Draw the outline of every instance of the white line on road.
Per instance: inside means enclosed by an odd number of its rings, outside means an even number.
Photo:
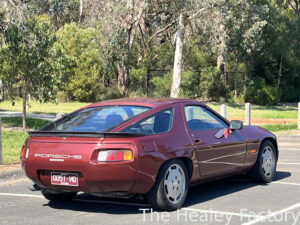
[[[241,224],[243,225],[250,225],[255,224],[259,222],[263,222],[271,218],[276,216],[277,215],[290,211],[291,211],[300,207],[300,203],[296,203],[296,204],[290,206],[286,208],[284,208],[280,210],[269,214],[265,216],[262,216],[258,217],[254,220],[250,221],[246,223]]]
[[[18,194],[8,193],[0,193],[0,196],[11,196],[20,197],[24,197],[39,198],[45,198],[43,196],[37,195],[22,194]]]
[[[277,181],[273,181],[272,183],[279,184],[291,185],[300,186],[300,183],[296,183],[286,182]]]
[[[291,163],[281,162],[276,163],[279,165],[300,165],[300,163]]]
[[[279,148],[279,151],[283,150],[284,151],[300,151],[300,149],[288,148]]]
[[[252,218],[256,218],[259,216],[249,214],[241,213],[230,212],[220,211],[210,210],[206,210],[190,208],[182,208],[182,210],[193,211],[199,212],[202,213],[209,213],[223,215],[228,215],[242,217]]]

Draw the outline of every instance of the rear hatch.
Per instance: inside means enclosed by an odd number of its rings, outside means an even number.
[[[110,173],[115,174],[119,166],[113,166],[113,164],[102,164],[92,160],[93,159],[98,159],[95,153],[99,153],[99,149],[103,149],[118,147],[118,148],[123,147],[127,149],[135,149],[131,145],[124,142],[122,144],[111,144],[109,145],[102,143],[105,137],[112,137],[117,138],[139,136],[139,135],[120,133],[107,133],[85,132],[57,132],[37,131],[35,132],[29,132],[30,136],[26,143],[28,151],[28,156],[26,160],[24,160],[24,168],[27,176],[37,184],[43,187],[47,187],[52,186],[53,178],[52,174],[55,173],[60,174],[75,175],[79,181],[81,190],[98,190],[94,184],[99,183],[100,177],[105,184],[100,185],[104,191],[111,178],[106,176]],[[123,171],[127,174],[128,178],[123,175],[124,179],[133,180],[134,173],[136,164],[133,160]],[[68,183],[67,186],[79,186]],[[67,190],[73,190],[72,187],[68,187]],[[129,182],[128,185],[133,186]]]

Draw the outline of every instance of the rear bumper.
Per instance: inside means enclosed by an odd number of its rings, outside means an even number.
[[[136,183],[136,172],[135,161],[130,162],[103,163],[94,165],[87,165],[86,167],[82,167],[78,170],[80,168],[69,166],[65,166],[61,168],[53,167],[49,165],[38,165],[32,162],[32,163],[24,162],[24,169],[27,176],[35,183],[42,188],[53,190],[62,191],[78,191],[94,193],[105,192],[131,192]],[[54,185],[51,184],[51,172],[62,172],[77,173],[79,180],[79,186],[77,187]]]

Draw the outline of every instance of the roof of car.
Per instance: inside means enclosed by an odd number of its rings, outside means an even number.
[[[165,105],[175,104],[176,103],[187,102],[196,103],[200,103],[199,101],[191,99],[168,98],[123,98],[121,99],[116,99],[108,100],[92,104],[85,107],[84,108],[88,107],[92,107],[108,105],[136,105],[140,106],[157,107]]]

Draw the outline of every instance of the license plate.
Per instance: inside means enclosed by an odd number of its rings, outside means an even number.
[[[56,172],[51,172],[51,184],[54,185],[74,186],[79,186],[78,174],[74,173],[70,173]]]

